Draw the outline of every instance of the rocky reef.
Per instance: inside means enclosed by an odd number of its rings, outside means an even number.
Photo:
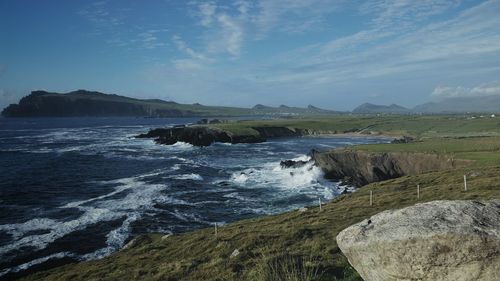
[[[325,174],[326,179],[340,180],[358,187],[370,183],[399,177],[407,175],[414,175],[432,171],[451,169],[464,164],[463,160],[455,160],[446,156],[434,154],[393,152],[387,153],[374,153],[359,151],[348,149],[339,149],[326,152],[312,151],[312,157],[317,166],[321,167]]]
[[[346,229],[339,233],[336,239],[339,247],[364,280],[371,281],[416,280],[474,281],[481,280],[487,281],[500,280],[500,200],[482,202],[472,201],[436,201],[418,204],[403,209],[384,211]]]

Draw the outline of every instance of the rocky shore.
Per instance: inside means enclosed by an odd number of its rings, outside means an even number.
[[[358,187],[371,183],[404,176],[421,174],[426,172],[439,171],[451,169],[461,166],[467,163],[465,160],[456,160],[443,155],[420,153],[404,153],[400,152],[382,153],[372,153],[347,149],[338,149],[326,152],[312,151],[311,155],[316,165],[322,168],[327,179],[337,180],[341,180],[348,184]]]
[[[234,144],[241,143],[257,143],[264,142],[271,138],[290,137],[296,137],[312,135],[333,134],[338,133],[334,131],[318,131],[307,129],[292,128],[277,126],[273,126],[251,127],[257,133],[253,134],[236,134],[216,127],[208,126],[196,126],[182,126],[170,128],[159,128],[150,130],[148,133],[138,135],[137,138],[154,138],[156,143],[167,145],[171,145],[177,142],[183,142],[202,147],[211,145],[215,142],[228,143]]]
[[[254,143],[265,142],[267,139],[259,135],[235,135],[231,133],[214,127],[198,126],[191,126],[187,127],[161,128],[151,130],[147,133],[136,136],[138,138],[154,138],[156,143],[160,144],[169,145],[175,144],[177,142],[184,142],[201,147],[208,146],[216,142],[237,144],[238,143]]]

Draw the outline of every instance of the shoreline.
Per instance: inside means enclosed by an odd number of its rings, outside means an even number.
[[[453,156],[457,159],[468,159],[475,161],[464,167],[456,167],[439,171],[424,171],[414,174],[370,183],[359,188],[356,192],[336,197],[324,205],[320,213],[318,206],[312,206],[303,211],[291,211],[274,215],[265,215],[254,218],[235,221],[220,227],[218,236],[214,236],[214,229],[209,227],[167,237],[159,234],[145,234],[119,251],[104,259],[72,264],[27,276],[27,280],[63,280],[71,275],[76,280],[104,277],[146,279],[181,280],[214,280],[224,278],[243,280],[249,280],[255,269],[274,258],[278,259],[286,253],[295,256],[317,255],[317,260],[313,263],[328,273],[330,278],[342,278],[352,276],[356,281],[356,274],[351,267],[332,239],[339,231],[380,211],[404,207],[415,203],[439,199],[479,199],[500,198],[498,186],[500,171],[497,163],[487,157],[498,152],[499,138],[441,138],[432,139],[426,138],[422,141],[399,145],[384,144],[365,146],[360,151],[376,154],[386,154],[397,153],[406,154],[435,152]],[[370,137],[393,138],[397,135],[388,134],[339,133],[331,134],[308,134],[309,137]],[[467,173],[471,189],[467,192],[463,192],[463,177]],[[455,127],[446,125],[447,131],[439,131],[448,134],[461,126],[459,121]],[[374,192],[374,206],[369,205],[369,190]],[[416,186],[423,183],[420,198],[416,198]],[[424,130],[419,127],[413,131],[407,128],[408,135],[423,136],[412,132]],[[425,136],[430,134],[426,131]]]
[[[206,125],[184,125],[180,126],[175,126],[168,128],[159,128],[151,129],[146,133],[138,134],[135,138],[152,138],[156,143],[166,145],[171,145],[177,142],[183,142],[202,147],[211,145],[215,142],[236,144],[239,143],[261,143],[272,139],[290,137],[320,136],[351,137],[367,137],[389,139],[400,139],[404,137],[398,134],[392,135],[385,133],[339,132],[336,130],[321,130],[283,126],[253,126],[245,128],[246,132],[239,132],[233,129],[216,126]]]

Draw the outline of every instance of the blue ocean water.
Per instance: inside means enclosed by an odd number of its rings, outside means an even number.
[[[132,138],[137,134],[146,132],[151,128],[193,123],[199,119],[91,118],[66,118],[12,119],[0,118],[0,278],[57,260],[84,260],[101,258],[119,249],[136,235],[147,232],[177,233],[210,226],[216,222],[220,225],[239,219],[287,211],[316,203],[320,197],[324,202],[338,195],[345,188],[323,179],[322,171],[311,164],[300,168],[280,168],[280,161],[287,159],[307,160],[311,149],[325,150],[354,144],[383,142],[388,140],[374,137],[309,137],[276,139],[260,144],[216,144],[201,149],[181,142],[171,146],[157,145],[152,140]]]

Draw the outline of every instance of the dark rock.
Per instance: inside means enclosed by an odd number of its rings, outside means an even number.
[[[264,127],[255,127],[251,128],[259,132],[260,136],[266,138],[289,137],[294,137],[301,136],[301,133],[292,128],[284,127],[277,127],[268,126]]]
[[[298,168],[302,167],[308,163],[308,161],[304,161],[300,160],[299,161],[289,160],[284,160],[280,162],[280,166],[283,168]]]
[[[138,135],[137,138],[155,138],[155,141],[160,144],[171,145],[177,142],[185,142],[193,145],[202,147],[204,146],[208,146],[215,142],[230,143],[254,143],[267,141],[266,139],[258,136],[232,136],[228,133],[220,129],[200,126],[193,126],[189,127],[160,128],[151,130],[147,133]]]
[[[224,122],[219,119],[211,119],[213,120],[209,120],[208,123],[209,124],[220,124]]]
[[[394,144],[409,143],[413,142],[416,140],[412,137],[408,136],[403,136],[403,137],[396,139],[395,139],[390,142]]]

